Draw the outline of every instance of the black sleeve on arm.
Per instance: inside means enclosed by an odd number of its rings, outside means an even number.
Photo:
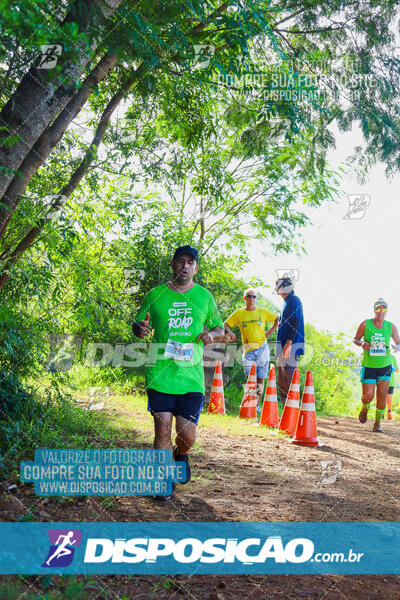
[[[299,318],[294,317],[289,320],[289,332],[287,336],[287,340],[293,341],[293,339],[297,333],[300,327],[301,319]]]

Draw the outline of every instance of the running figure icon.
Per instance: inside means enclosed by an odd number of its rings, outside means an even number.
[[[55,558],[60,558],[67,555],[71,554],[73,551],[66,546],[75,544],[77,540],[73,540],[74,532],[69,530],[68,534],[62,535],[59,536],[56,542],[57,548],[53,554],[49,557],[45,564],[50,567],[50,562]]]

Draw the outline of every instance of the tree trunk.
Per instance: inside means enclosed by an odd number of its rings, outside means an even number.
[[[97,153],[97,149],[103,138],[108,126],[111,116],[121,101],[129,90],[140,78],[145,70],[143,63],[135,72],[132,80],[122,89],[117,92],[110,101],[103,112],[101,117],[93,139],[83,159],[80,164],[72,175],[69,181],[58,194],[56,199],[51,207],[52,212],[60,208],[76,189],[83,178]],[[27,249],[33,244],[41,232],[44,226],[48,222],[48,218],[44,217],[30,230],[11,253],[6,256],[4,252],[2,256],[4,268],[3,272],[0,276],[0,291],[4,286],[10,275],[10,267],[16,263]]]
[[[38,69],[32,65],[29,71],[23,78],[13,95],[1,111],[0,118],[1,125],[8,129],[2,132],[2,136],[18,135],[19,139],[12,147],[0,146],[0,165],[2,169],[0,176],[0,200],[2,200],[8,185],[24,159],[44,131],[67,104],[76,91],[76,82],[78,81],[98,44],[98,39],[104,32],[106,20],[115,12],[123,0],[95,0],[81,0],[75,2],[65,20],[77,22],[80,33],[85,32],[90,34],[95,31],[99,32],[98,38],[93,37],[91,52],[82,41],[78,60],[72,64],[67,58],[62,65],[63,55],[59,57],[59,62],[62,67],[61,71],[53,80],[50,76],[49,69]],[[8,212],[6,201],[4,206],[0,207],[0,224]],[[83,7],[87,10],[78,10]]]
[[[117,55],[113,54],[108,54],[103,57],[83,83],[79,90],[70,101],[51,126],[44,131],[30,152],[29,152],[19,168],[19,174],[14,177],[9,185],[3,198],[3,203],[7,205],[8,209],[5,213],[3,218],[0,222],[0,238],[1,238],[18,204],[20,197],[25,191],[31,179],[42,164],[46,161],[52,150],[57,144],[72,121],[79,113],[87,100],[95,85],[107,76],[117,62]]]

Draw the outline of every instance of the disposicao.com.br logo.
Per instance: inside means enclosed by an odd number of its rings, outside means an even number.
[[[123,530],[114,536],[104,535],[103,531],[97,535],[85,535],[83,526],[80,530],[72,529],[57,529],[47,530],[51,546],[41,567],[68,567],[74,562],[71,572],[165,572],[185,572],[195,566],[200,572],[229,572],[233,573],[246,572],[249,567],[257,572],[275,571],[289,573],[300,566],[311,572],[332,568],[335,563],[337,572],[352,568],[349,564],[359,564],[364,554],[350,549],[338,552],[321,552],[321,547],[315,549],[314,542],[307,537],[280,535],[228,535],[197,535],[194,530],[191,535],[155,537],[144,531],[133,536],[125,535]],[[329,563],[328,568],[320,563]],[[326,540],[327,546],[331,540]]]
[[[280,564],[289,563],[296,564],[309,562],[324,563],[348,563],[359,562],[364,554],[355,552],[350,548],[347,553],[341,552],[318,552],[314,554],[314,543],[309,538],[293,538],[284,545],[281,536],[270,536],[265,539],[252,537],[241,540],[234,538],[209,538],[203,541],[197,538],[184,538],[177,541],[169,538],[118,538],[113,540],[106,538],[91,538],[87,540],[84,563],[105,563],[109,561],[113,563],[157,563],[158,559],[169,557],[179,563],[185,564],[198,562],[211,564],[222,563],[241,563],[245,565],[262,564],[269,560]]]
[[[178,541],[168,538],[120,538],[113,540],[106,538],[91,538],[87,540],[84,563],[105,563],[109,561],[113,563],[155,563],[159,560],[169,556],[179,563],[193,563],[198,561],[202,563],[233,563],[237,561],[247,565],[258,563],[263,563],[269,559],[273,560],[277,563],[303,563],[311,559],[314,553],[314,545],[312,541],[306,538],[295,538],[289,541],[284,545],[280,536],[270,536],[264,540],[260,538],[249,538],[241,540],[230,538],[210,538],[202,541],[196,538],[183,538]]]

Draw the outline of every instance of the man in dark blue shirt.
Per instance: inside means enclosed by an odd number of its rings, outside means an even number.
[[[284,407],[294,370],[297,366],[298,357],[304,354],[304,324],[302,303],[298,297],[294,293],[292,280],[288,277],[284,277],[277,280],[276,285],[276,292],[284,299],[285,305],[279,317],[276,347],[276,361],[278,380],[277,382],[280,399]]]

